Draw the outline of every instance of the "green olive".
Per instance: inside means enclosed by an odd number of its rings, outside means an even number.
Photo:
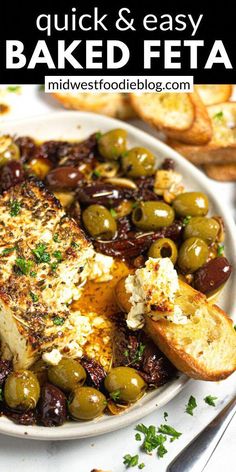
[[[220,230],[220,225],[216,219],[212,218],[200,217],[192,217],[184,228],[184,232],[183,236],[185,240],[191,237],[197,237],[202,239],[209,244],[216,240]]]
[[[187,192],[178,195],[175,199],[173,205],[175,212],[180,216],[205,216],[208,211],[209,204],[207,196],[203,193],[199,192]]]
[[[86,371],[79,362],[73,359],[63,358],[59,363],[59,364],[54,366],[50,366],[48,370],[48,377],[50,382],[64,391],[68,392],[72,391],[75,387],[83,385],[86,379]]]
[[[7,136],[3,136],[1,137],[0,138],[0,167],[4,166],[5,164],[11,160],[19,160],[20,156],[20,152],[18,147],[13,141],[11,137]]]
[[[48,370],[48,365],[41,359],[40,359],[34,363],[30,369],[35,375],[37,378],[40,385],[41,386],[47,382],[48,380],[48,374],[47,376]]]
[[[70,415],[75,419],[82,420],[91,420],[101,415],[105,409],[107,404],[106,397],[99,391],[94,388],[85,386],[83,387],[77,387],[71,395],[68,406]]]
[[[186,273],[192,273],[194,272],[206,263],[209,254],[208,249],[206,242],[199,238],[192,237],[185,240],[181,246],[179,250],[178,260],[178,264],[181,270]]]
[[[143,394],[147,387],[145,382],[135,369],[128,367],[116,367],[111,369],[111,370],[106,377],[104,384],[106,389],[109,393],[112,398],[119,402],[131,403],[137,401]]]
[[[149,250],[148,252],[148,256],[154,258],[162,258],[169,257],[171,260],[173,264],[175,264],[177,259],[178,253],[177,247],[176,245],[171,239],[167,238],[161,238],[156,241],[151,245]]]
[[[4,397],[7,405],[11,408],[19,410],[27,410],[35,408],[37,404],[40,394],[40,386],[36,376],[30,371],[26,370],[20,370],[11,373],[7,378],[4,389]]]
[[[127,133],[125,130],[121,129],[114,129],[104,134],[99,138],[98,143],[98,148],[99,152],[104,158],[113,160],[117,160],[121,155],[123,153],[126,151],[126,145]]]
[[[137,178],[143,176],[150,176],[154,174],[155,170],[155,157],[150,151],[145,148],[141,147],[134,147],[125,153],[122,157],[122,167],[124,172],[127,176]]]
[[[140,229],[145,231],[152,230],[156,230],[162,227],[169,226],[173,223],[175,216],[174,211],[171,206],[163,202],[159,201],[149,201],[145,202],[142,202],[133,210],[132,215],[132,220],[136,227]]]
[[[108,240],[112,239],[115,235],[117,230],[117,225],[115,220],[107,208],[101,205],[93,204],[85,209],[82,215],[83,222],[90,235],[94,237],[99,239]]]

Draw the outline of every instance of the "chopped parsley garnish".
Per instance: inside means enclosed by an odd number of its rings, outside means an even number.
[[[142,358],[145,348],[145,344],[144,344],[140,342],[134,354],[134,356],[131,362],[131,364],[134,363],[139,362]]]
[[[190,223],[191,218],[190,214],[189,216],[188,214],[183,220],[183,224],[184,226],[188,225],[189,221]]]
[[[144,463],[140,463],[138,466],[138,467],[140,470],[144,468],[145,466],[145,464]]]
[[[214,115],[213,118],[213,119],[218,120],[222,120],[224,116],[223,111],[220,111]]]
[[[51,258],[50,259],[50,255],[47,251],[46,253],[46,248],[47,248],[45,244],[43,243],[39,243],[36,247],[36,249],[32,250],[33,255],[34,254],[37,263],[49,263]]]
[[[28,275],[29,274],[32,267],[33,263],[31,260],[27,260],[24,258],[20,257],[18,258],[17,258],[15,262],[17,269],[17,271],[21,271],[19,272],[24,275]]]
[[[142,449],[147,453],[149,453],[153,450],[162,446],[165,441],[166,441],[166,437],[161,434],[157,434],[157,432],[156,427],[152,425],[148,427],[142,424],[138,424],[140,425],[137,425],[136,430],[144,434],[144,440],[142,445]]]
[[[78,244],[74,241],[71,242],[71,247],[75,248],[79,248],[80,247],[79,244]]]
[[[127,357],[129,356],[129,351],[126,349],[124,352],[124,356]]]
[[[218,256],[222,256],[224,252],[224,245],[223,244],[219,244],[217,250],[217,254]]]
[[[163,415],[164,416],[164,420],[167,421],[168,415],[167,411],[166,413],[165,411]]]
[[[157,450],[158,457],[162,458],[168,451],[167,450],[164,445],[165,444],[160,444],[160,445]]]
[[[7,91],[13,93],[19,93],[21,90],[21,86],[17,85],[13,86],[14,85],[11,85],[7,87]]]
[[[55,251],[53,254],[53,255],[57,260],[59,262],[63,261],[62,260],[62,255],[60,251]]]
[[[40,92],[44,92],[45,90],[45,85],[44,84],[40,84],[38,87],[38,88]]]
[[[55,242],[59,242],[59,237],[58,233],[55,233],[53,236],[53,241]]]
[[[236,332],[236,325],[234,325],[234,329]]]
[[[97,141],[98,140],[101,138],[102,134],[101,132],[97,132],[95,135]]]
[[[101,174],[98,170],[94,169],[92,173],[92,176],[96,178],[98,178],[102,175]]]
[[[214,406],[216,406],[215,403],[216,399],[217,401],[217,397],[209,395],[205,397],[204,400],[208,405],[216,407]]]
[[[125,464],[127,468],[132,467],[134,467],[138,465],[139,457],[138,455],[132,456],[129,454],[127,454],[123,457],[124,461],[123,459],[123,464]]]
[[[33,302],[37,302],[39,299],[38,295],[32,292],[30,292],[30,296],[33,301]]]
[[[56,271],[58,267],[58,263],[56,262],[54,262],[50,264],[50,267],[52,272],[56,272]]]
[[[37,273],[35,271],[31,271],[30,274],[31,277],[36,277]]]
[[[0,389],[0,401],[4,400],[3,399],[3,392],[1,387]]]
[[[140,433],[136,433],[135,436],[136,441],[141,441],[141,437]]]
[[[183,434],[177,431],[171,426],[164,424],[162,425],[160,425],[159,429],[158,427],[158,432],[166,435],[171,436],[171,442],[178,438]]]
[[[117,390],[116,390],[110,393],[110,395],[111,399],[115,401],[119,400],[120,396],[120,392],[121,393],[119,389]]]
[[[185,412],[192,416],[193,416],[193,410],[197,407],[197,403],[195,397],[191,396],[190,397],[188,401],[188,404],[186,406]]]
[[[0,257],[6,256],[10,254],[17,248],[14,247],[10,247],[12,248],[5,248],[2,252],[0,256],[2,256]]]
[[[21,208],[21,203],[15,199],[11,201],[10,202],[10,216],[15,217],[13,216],[17,216],[20,212]]]
[[[117,211],[116,213],[115,209],[111,208],[110,211],[112,217],[115,218],[117,217]]]
[[[63,325],[65,321],[65,319],[61,317],[58,316],[54,318],[53,321],[54,325],[59,326]]]

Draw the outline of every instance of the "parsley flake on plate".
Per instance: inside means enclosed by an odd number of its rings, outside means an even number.
[[[139,457],[138,455],[132,456],[129,454],[127,454],[123,457],[124,461],[123,459],[123,464],[125,464],[127,468],[132,467],[134,467],[138,465]]]
[[[154,449],[158,448],[159,450],[159,447],[164,445],[163,444],[167,438],[161,434],[157,434],[157,430],[155,426],[152,425],[148,427],[142,424],[138,424],[140,425],[137,425],[136,430],[144,434],[144,440],[142,445],[142,449],[147,453],[151,453]],[[162,457],[163,450],[162,446],[160,449],[160,457]],[[157,450],[158,455],[159,455],[159,451]]]
[[[219,398],[214,396],[209,395],[204,398],[205,403],[206,403],[211,406],[215,406],[213,407],[217,406],[215,404],[215,401]]]
[[[195,397],[194,397],[191,395],[188,401],[188,404],[186,406],[185,412],[192,416],[193,416],[193,410],[197,407],[197,403]]]
[[[160,433],[165,434],[169,436],[171,436],[171,442],[175,441],[174,440],[179,438],[182,434],[181,432],[176,431],[173,427],[169,425],[164,424],[159,426],[158,431]]]

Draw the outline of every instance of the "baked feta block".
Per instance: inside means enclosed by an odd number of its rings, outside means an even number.
[[[130,329],[139,329],[143,327],[145,322],[145,314],[156,320],[165,318],[176,323],[187,323],[187,317],[182,314],[182,309],[174,302],[179,289],[178,276],[173,264],[169,258],[149,258],[146,262],[145,267],[136,270],[135,274],[128,276],[125,283],[126,291],[131,294],[130,298],[131,308],[127,317],[127,324]]]
[[[79,349],[79,337],[86,336],[90,330],[87,321],[69,310],[68,305],[74,300],[79,298],[83,286],[89,274],[89,261],[94,258],[94,251],[75,221],[67,216],[56,198],[42,184],[32,180],[24,182],[10,189],[0,199],[0,334],[3,356],[12,356],[15,368],[27,368],[43,353],[52,351],[57,348],[61,353],[70,351],[69,344],[76,341]]]

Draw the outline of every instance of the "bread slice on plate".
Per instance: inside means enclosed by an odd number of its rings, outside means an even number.
[[[231,85],[220,84],[214,85],[205,84],[203,85],[195,85],[196,90],[198,93],[204,105],[208,106],[216,104],[227,101],[229,100],[232,94],[233,90],[233,86]]]
[[[236,162],[236,102],[225,102],[220,104],[207,107],[207,110],[211,120],[213,131],[212,139],[207,144],[200,146],[187,145],[171,139],[168,140],[168,144],[185,157],[196,165],[229,163]]]
[[[144,93],[140,94],[136,93],[130,94],[130,102],[139,117],[154,127],[165,132],[176,131],[183,131],[189,129],[192,125],[195,118],[195,107],[190,94],[184,93],[166,93],[163,92],[159,93]]]
[[[197,92],[195,92],[189,95],[195,110],[195,118],[192,125],[188,130],[180,131],[174,130],[167,133],[169,137],[188,144],[200,145],[208,143],[212,137],[212,126],[211,121],[208,114],[207,108],[206,108]]]
[[[217,164],[207,164],[203,167],[209,177],[213,179],[218,181],[227,182],[232,181],[230,182],[236,181],[236,161],[235,163]]]
[[[72,92],[62,93],[57,92],[52,94],[53,97],[62,104],[65,108],[86,111],[103,114],[113,117],[121,119],[128,119],[134,117],[135,115],[134,111],[131,106],[129,101],[128,94],[122,93],[73,93]]]
[[[176,303],[188,317],[188,322],[185,324],[177,324],[166,320],[154,321],[146,315],[146,331],[171,362],[181,371],[193,378],[202,380],[217,381],[226,378],[236,370],[236,335],[232,321],[225,312],[215,305],[211,305],[207,300],[205,296],[179,279],[180,292],[176,299]]]

